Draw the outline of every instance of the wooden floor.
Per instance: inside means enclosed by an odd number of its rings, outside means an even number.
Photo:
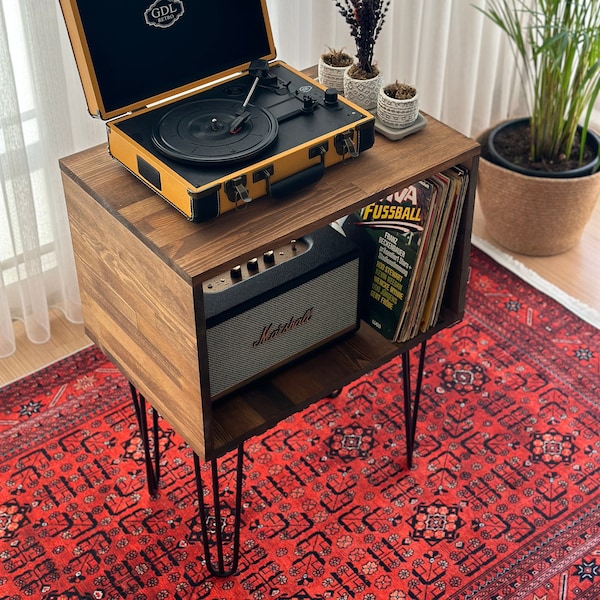
[[[551,257],[532,257],[511,253],[495,243],[488,236],[485,229],[485,221],[477,203],[475,213],[473,229],[473,235],[479,237],[515,259],[529,269],[535,272],[542,278],[569,296],[600,313],[600,200],[596,205],[592,217],[585,230],[580,244],[574,248],[562,254]]]
[[[54,362],[59,359],[68,356],[92,343],[85,334],[83,325],[77,325],[69,322],[60,311],[54,310],[51,314],[51,340],[44,344],[33,344],[27,338],[23,324],[19,322],[15,323],[17,351],[11,357],[0,359],[0,386],[20,378]]]
[[[541,258],[511,255],[517,260],[568,295],[582,302],[600,313],[600,201],[585,232],[581,244],[576,248],[558,256]],[[0,386],[15,380],[73,353],[89,345],[90,341],[85,335],[82,325],[75,325],[67,321],[60,312],[54,310],[51,321],[52,337],[51,342],[41,345],[32,344],[28,341],[21,323],[15,324],[17,335],[17,352],[10,357],[0,360]],[[485,231],[485,222],[477,206],[473,230],[474,235],[491,243]]]

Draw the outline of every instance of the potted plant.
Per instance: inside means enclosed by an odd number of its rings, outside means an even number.
[[[385,125],[393,129],[404,129],[414,124],[418,117],[419,113],[419,100],[417,90],[415,87],[405,83],[401,83],[397,81],[380,88],[377,101],[377,118]]]
[[[576,245],[600,193],[600,175],[597,171],[599,138],[589,127],[591,113],[600,89],[600,0],[488,0],[487,8],[479,9],[508,35],[518,67],[522,93],[527,104],[528,118],[504,122],[481,136],[482,150],[478,181],[479,201],[490,237],[514,252],[533,255],[548,255],[560,253]]]
[[[341,93],[343,93],[344,74],[354,62],[354,58],[343,49],[339,50],[330,48],[326,52],[321,55],[318,64],[318,76],[319,82],[328,88],[335,88]]]
[[[346,72],[344,78],[344,95],[350,100],[367,110],[374,110],[377,105],[377,97],[381,83],[381,75],[374,59],[374,46],[383,26],[390,4],[392,0],[334,0],[335,6],[350,28],[350,34],[354,39],[356,47],[356,62]]]

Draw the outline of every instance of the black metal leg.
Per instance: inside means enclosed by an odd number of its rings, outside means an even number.
[[[234,574],[237,569],[239,558],[241,515],[241,505],[243,470],[243,443],[237,449],[236,479],[235,494],[235,504],[232,514],[228,517],[222,515],[222,504],[217,459],[211,460],[213,496],[213,517],[211,517],[204,500],[204,487],[202,481],[199,457],[194,452],[194,462],[199,508],[199,514],[206,565],[211,574],[217,576],[228,576]],[[231,550],[231,557],[227,568],[225,562],[225,543],[229,543]],[[211,543],[216,546],[217,560],[216,567],[213,562]]]
[[[158,416],[157,412],[152,406],[151,410],[153,419],[152,429],[153,443],[153,458],[151,452],[148,431],[146,404],[145,398],[130,382],[130,388],[137,420],[142,440],[144,451],[148,490],[151,496],[155,496],[158,491],[160,472],[160,468],[159,464],[160,458]]]
[[[426,341],[423,341],[420,348],[420,352],[417,375],[414,401],[412,400],[411,385],[410,351],[402,352],[402,368],[405,422],[405,426],[407,450],[407,460],[408,468],[412,468],[413,453],[420,397],[426,350]]]

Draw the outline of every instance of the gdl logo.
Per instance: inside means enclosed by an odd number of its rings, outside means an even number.
[[[145,11],[144,15],[146,24],[153,27],[166,28],[171,27],[185,12],[184,6],[182,0],[157,0]]]

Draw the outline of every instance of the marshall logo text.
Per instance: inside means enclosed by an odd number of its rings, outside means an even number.
[[[157,0],[144,12],[145,21],[147,25],[164,29],[172,26],[185,12],[184,6],[182,0]]]
[[[252,343],[252,347],[257,347],[277,337],[301,326],[308,322],[312,318],[313,312],[313,307],[311,307],[301,317],[297,318],[293,316],[290,319],[287,323],[281,323],[275,327],[272,322],[264,327],[260,336],[257,340]]]

